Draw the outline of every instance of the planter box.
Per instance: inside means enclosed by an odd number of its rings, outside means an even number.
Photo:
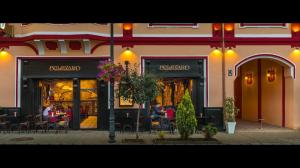
[[[226,125],[226,130],[228,134],[234,134],[235,130],[236,122],[227,122]]]
[[[144,140],[142,139],[125,139],[121,141],[123,142],[121,143],[132,144],[145,144]]]
[[[153,144],[157,144],[174,145],[191,144],[208,145],[212,145],[221,144],[221,142],[214,138],[209,139],[201,138],[192,138],[185,140],[183,140],[179,138],[168,138],[164,139],[155,139],[153,140]]]

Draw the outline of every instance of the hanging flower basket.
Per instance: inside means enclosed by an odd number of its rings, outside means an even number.
[[[106,81],[106,82],[111,81],[119,81],[121,80],[121,76],[125,71],[121,64],[117,65],[115,64],[110,61],[100,61],[99,66],[98,64],[98,69],[100,69],[100,71],[97,76],[98,79]]]

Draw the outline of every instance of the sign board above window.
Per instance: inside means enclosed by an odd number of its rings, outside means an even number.
[[[149,23],[149,26],[147,27],[185,27],[192,28],[196,28],[198,27],[198,23]]]
[[[262,27],[269,28],[287,28],[287,23],[240,23],[240,28],[248,28],[252,27],[257,28],[264,28]]]

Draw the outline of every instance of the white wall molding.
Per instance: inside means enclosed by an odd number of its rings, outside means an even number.
[[[87,54],[91,54],[91,44],[90,40],[86,39],[83,39],[84,49],[84,53]]]
[[[60,48],[61,54],[67,54],[67,48],[65,40],[58,40],[58,43]]]
[[[15,34],[15,37],[26,37],[36,35],[93,35],[106,37],[110,37],[110,34],[106,33],[87,32],[84,31],[80,32],[61,32],[45,31],[40,31],[42,32],[36,31],[38,32],[33,32],[25,34]],[[114,34],[114,37],[121,37],[124,35],[122,34]]]
[[[291,38],[292,35],[290,34],[235,34],[235,37],[241,37],[256,38],[262,37],[271,38]]]
[[[37,45],[38,51],[38,55],[44,55],[45,53],[45,51],[44,42],[40,40],[34,40],[35,44]]]
[[[212,34],[133,34],[133,37],[212,37]]]

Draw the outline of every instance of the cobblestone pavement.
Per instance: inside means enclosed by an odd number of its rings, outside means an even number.
[[[264,124],[262,130],[259,123],[255,123],[243,121],[238,121],[236,133],[232,135],[226,134],[226,132],[220,132],[214,137],[218,140],[223,144],[249,144],[253,145],[260,144],[300,144],[300,130],[293,130]],[[20,133],[16,132],[12,133],[0,133],[0,144],[57,144],[80,145],[84,144],[88,145],[103,144],[108,144],[108,131],[103,131],[84,130],[80,131],[68,131],[68,133],[60,132],[62,133],[49,132],[45,133],[41,132],[37,133]],[[124,144],[123,141],[126,138],[131,139],[135,138],[135,133],[130,133],[128,132],[124,133],[116,132],[116,144]],[[145,144],[152,144],[152,140],[158,137],[157,133],[142,132],[144,133],[140,133],[140,138],[145,140]],[[179,133],[172,134],[166,133],[166,138],[179,138]],[[199,133],[191,136],[194,138],[203,138],[204,134]]]

